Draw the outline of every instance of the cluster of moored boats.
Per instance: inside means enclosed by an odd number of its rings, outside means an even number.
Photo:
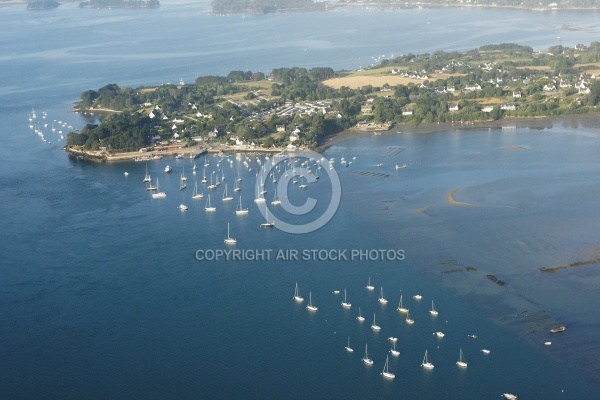
[[[400,357],[400,352],[396,347],[399,338],[391,335],[388,339],[391,346],[389,352],[386,356],[383,368],[381,374],[383,378],[391,380],[395,378],[395,374],[391,371],[389,357]],[[401,293],[398,305],[396,309],[400,315],[404,315],[405,320],[408,325],[412,325],[416,322],[411,318],[409,309],[404,303],[403,296]],[[425,370],[434,370],[434,365],[430,358],[426,349],[420,366]],[[455,364],[458,368],[465,369],[469,366],[464,356],[462,348],[459,348],[458,358]],[[369,367],[375,363],[368,353],[368,344],[365,344],[364,356],[361,360],[363,364]],[[312,292],[309,292],[309,298],[306,308],[309,312],[314,313],[318,311],[318,306],[313,302]],[[298,284],[296,282],[293,300],[298,304],[304,303],[304,298],[301,296]],[[349,309],[353,306],[348,299],[347,290],[344,288],[341,306],[345,309]],[[377,323],[376,313],[374,313],[371,328],[375,333],[380,332],[383,328]],[[377,301],[382,305],[389,303],[384,294],[383,287],[381,287],[379,296]],[[432,299],[429,314],[434,318],[439,316],[439,312],[435,307],[434,301]],[[361,308],[358,306],[358,313],[356,320],[361,324],[365,322],[365,318],[362,314]],[[348,353],[353,353],[354,351],[350,344],[350,337],[348,337],[345,349]],[[375,291],[374,287],[369,276],[368,282],[365,288],[368,291]],[[445,332],[437,331],[432,334],[441,340],[445,337]],[[414,301],[418,302],[422,300],[423,296],[415,293],[412,297]],[[517,399],[516,395],[509,393],[502,394],[507,399]],[[480,350],[482,354],[486,356],[492,352],[488,349],[484,348]],[[468,337],[472,339],[476,339],[477,335],[469,333]],[[332,292],[335,296],[341,294],[340,290],[335,290]]]
[[[55,119],[49,123],[47,112],[43,111],[40,119],[35,111],[32,107],[32,111],[29,114],[28,119],[29,123],[28,127],[39,136],[42,141],[51,145],[51,141],[45,136],[49,133],[54,134],[58,142],[64,140],[63,128],[73,130],[74,128],[65,121]]]
[[[250,210],[244,205],[241,193],[241,186],[242,178],[239,170],[246,169],[249,173],[256,167],[257,182],[254,202],[261,209],[266,220],[259,225],[263,228],[270,228],[275,227],[276,222],[269,210],[265,196],[267,192],[266,184],[276,184],[280,178],[285,182],[290,182],[300,189],[306,189],[309,185],[318,181],[322,160],[314,160],[300,157],[292,157],[282,154],[260,157],[252,153],[242,154],[238,152],[235,156],[236,164],[231,156],[222,154],[215,154],[216,161],[212,161],[209,157],[204,157],[204,164],[199,167],[195,161],[191,167],[194,178],[192,201],[205,199],[204,211],[211,213],[216,212],[218,207],[215,203],[215,192],[222,190],[221,200],[225,203],[235,201],[238,205],[235,210],[235,215],[242,216],[249,214]],[[166,191],[160,189],[158,176],[153,180],[146,163],[146,171],[143,181],[152,199],[163,199],[167,197]],[[179,191],[185,190],[188,185],[188,178],[185,172],[185,166],[182,166],[179,182]],[[281,191],[275,189],[270,205],[274,207],[281,205],[286,199],[279,199],[278,195]],[[227,244],[234,244],[238,241],[230,235],[230,224],[228,224],[228,235],[223,241]],[[227,184],[226,169],[234,170],[230,173],[235,177],[231,179],[233,187]],[[173,168],[168,163],[162,172],[167,175],[173,173]],[[190,209],[184,202],[177,207],[182,211]],[[195,178],[201,173],[201,180]],[[125,176],[129,176],[129,172],[124,172]],[[237,167],[237,177],[234,171]]]

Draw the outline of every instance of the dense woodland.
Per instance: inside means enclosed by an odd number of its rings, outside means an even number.
[[[554,46],[543,52],[534,53],[530,47],[513,44],[488,45],[466,52],[442,52],[403,55],[364,71],[335,71],[328,67],[306,68],[276,68],[267,76],[260,72],[232,71],[226,76],[199,76],[194,83],[182,85],[167,84],[156,87],[135,89],[109,84],[97,90],[88,90],[82,93],[78,107],[83,110],[117,110],[99,125],[88,125],[79,133],[69,133],[66,145],[91,150],[105,148],[109,151],[136,150],[157,143],[191,143],[191,138],[232,143],[232,139],[264,146],[284,146],[291,143],[290,132],[299,132],[295,145],[314,146],[325,136],[354,126],[361,122],[375,124],[488,121],[508,117],[534,117],[595,112],[600,100],[600,82],[591,71],[600,69],[600,42],[593,42],[589,46],[579,45],[574,48]],[[406,75],[417,76],[405,85],[375,87],[367,84],[355,90],[344,86],[337,90],[323,83],[327,79],[353,74],[380,76]]]

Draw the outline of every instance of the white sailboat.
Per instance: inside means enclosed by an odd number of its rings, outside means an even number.
[[[201,199],[203,198],[203,194],[198,192],[198,190],[197,181],[195,184],[194,191],[192,197],[192,199]]]
[[[368,357],[367,343],[366,345],[365,343],[365,352],[364,356],[362,360],[365,365],[369,366],[373,365],[373,360]]]
[[[227,244],[236,244],[237,242],[237,240],[236,239],[231,237],[230,234],[230,225],[228,222],[228,231],[227,238],[224,239],[224,242]]]
[[[238,182],[240,181],[236,181],[234,184],[234,188],[233,191],[236,192],[240,191],[242,189],[238,186]]]
[[[222,200],[225,202],[225,201],[229,201],[233,200],[233,196],[229,195],[228,196],[227,189],[227,185],[226,183]]]
[[[380,298],[379,296],[378,302],[382,304],[387,304],[388,300],[384,298],[383,292],[383,288],[381,286],[380,294]]]
[[[389,371],[389,363],[388,356],[386,356],[386,361],[384,367],[384,368],[381,374],[384,378],[389,379],[394,379],[396,375],[390,372]]]
[[[258,192],[257,196],[254,201],[256,202],[254,203],[264,203],[265,201],[265,199],[262,192]]]
[[[275,192],[273,200],[271,203],[273,205],[281,205],[281,200],[278,199],[277,194],[277,190],[275,190]]]
[[[463,368],[467,368],[467,363],[463,356],[462,348],[460,348],[459,357],[458,361],[456,363],[457,366]]]
[[[373,323],[371,327],[373,331],[380,331],[381,329],[381,328],[376,322],[376,316],[374,312],[374,314]]]
[[[266,208],[266,221],[260,224],[262,225],[259,226],[266,228],[271,228],[275,226],[274,222],[269,220],[268,208]]]
[[[157,177],[156,184],[156,192],[154,193],[152,193],[152,198],[166,198],[166,194],[163,190],[163,192],[159,191],[158,179]]]
[[[206,168],[204,168],[203,177],[201,181],[202,184],[206,184],[207,183],[206,172]]]
[[[301,179],[301,185],[300,183],[299,188],[304,189],[308,187],[308,184],[306,183],[306,179],[302,174]]]
[[[208,194],[207,199],[207,203],[205,207],[205,211],[209,212],[213,212],[216,211],[216,207],[212,206],[211,207],[210,200],[210,194]]]
[[[429,311],[432,316],[436,316],[438,315],[438,311],[436,311],[434,307],[434,303],[432,299],[432,306],[430,311]]]
[[[296,302],[303,302],[304,299],[303,298],[299,293],[299,288],[297,283],[296,282],[295,290],[293,298]]]
[[[361,312],[361,308],[359,306],[359,312],[357,318],[358,321],[360,322],[364,322],[365,320],[366,319],[362,316]]]
[[[434,366],[428,359],[428,354],[426,349],[423,361],[421,365],[424,369],[433,369],[434,367]]]
[[[307,310],[312,311],[314,312],[318,310],[318,307],[314,306],[312,303],[312,292],[309,292],[309,304],[306,306]]]
[[[213,183],[213,177],[211,174],[211,184],[206,188],[210,189],[214,189],[218,186]]]
[[[187,181],[187,177],[185,175],[185,170],[184,168],[186,167],[183,167],[182,170],[181,181],[185,181],[183,182]]]
[[[414,320],[411,318],[410,317],[409,312],[407,312],[405,320],[407,324],[411,325],[414,324]]]
[[[351,303],[347,301],[346,294],[346,289],[344,289],[344,301],[340,304],[345,308],[349,308],[351,307]]]
[[[240,195],[239,204],[239,205],[235,212],[237,216],[238,215],[245,215],[249,213],[249,211],[246,207],[246,209],[242,208],[242,200]]]
[[[146,163],[146,172],[144,180],[143,178],[143,183],[146,183],[151,182],[151,177],[148,171],[148,166]]]
[[[186,189],[187,185],[186,184],[187,179],[182,171],[182,174],[180,178],[180,190]]]
[[[367,290],[372,291],[374,290],[374,286],[372,284],[371,286],[370,276],[368,280],[368,285],[366,287]]]
[[[346,347],[345,348],[347,352],[351,352],[355,351],[350,347],[349,339],[349,335],[348,337],[348,342]]]
[[[408,309],[403,306],[403,298],[401,294],[399,304],[397,310],[398,311],[402,313],[408,313]]]
[[[146,190],[149,191],[156,191],[157,189],[157,187],[152,185],[151,181],[150,183],[149,181],[146,187]],[[158,182],[158,179],[157,180]]]
[[[400,350],[399,352],[396,348],[396,342],[392,342],[392,349],[391,347],[390,352],[393,356],[398,357],[400,354]]]

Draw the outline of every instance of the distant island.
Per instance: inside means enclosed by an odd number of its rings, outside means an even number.
[[[217,14],[232,13],[265,14],[271,12],[307,11],[324,11],[339,7],[364,7],[394,9],[432,7],[479,7],[512,8],[536,10],[581,9],[590,9],[595,10],[600,9],[600,3],[595,0],[541,0],[446,0],[351,0],[329,1],[301,0],[213,0],[211,4],[212,12]]]
[[[98,9],[117,8],[126,8],[130,9],[137,8],[156,8],[160,6],[159,0],[146,0],[148,1],[140,0],[90,0],[88,1],[78,3],[80,8],[94,8]]]
[[[72,132],[67,135],[67,150],[111,154],[125,151],[152,152],[168,147],[228,145],[233,149],[280,149],[315,148],[332,135],[347,130],[374,132],[429,123],[459,126],[497,121],[507,118],[540,118],[598,112],[600,99],[600,42],[592,42],[589,46],[581,45],[571,48],[559,45],[537,52],[527,46],[508,43],[484,46],[465,52],[443,52],[404,55],[390,59],[383,59],[375,66],[354,71],[335,71],[329,67],[301,68],[275,68],[267,75],[260,72],[232,71],[226,76],[200,76],[192,83],[166,84],[155,87],[130,88],[109,84],[99,89],[84,91],[76,107],[80,113],[108,113],[99,125],[86,125],[80,133]]]

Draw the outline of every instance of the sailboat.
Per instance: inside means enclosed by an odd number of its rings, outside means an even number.
[[[187,179],[184,174],[183,171],[180,180],[180,190],[186,189],[187,185],[186,184]]]
[[[149,191],[153,191],[157,190],[157,187],[152,185],[151,181],[147,183],[146,190]]]
[[[195,162],[194,163],[192,169],[192,171],[196,171],[197,170],[197,166]]]
[[[237,240],[236,239],[231,237],[230,234],[230,226],[228,222],[228,231],[227,238],[224,239],[224,242],[227,244],[236,244],[237,242]]]
[[[203,194],[198,192],[198,188],[197,183],[196,181],[193,194],[192,199],[201,199],[203,198]]]
[[[239,207],[235,210],[236,215],[245,215],[249,213],[249,211],[246,207],[246,209],[242,208],[242,202],[241,197],[240,195]]]
[[[406,323],[410,325],[414,324],[414,320],[409,316],[409,312],[407,310],[406,320],[405,318]]]
[[[268,216],[269,218],[268,209],[267,207],[266,210],[266,221],[260,225],[261,227],[270,228],[274,227],[275,225],[273,221],[269,221]]]
[[[432,306],[430,311],[429,311],[432,316],[436,316],[438,315],[438,311],[436,311],[434,307],[434,303],[432,299]]]
[[[152,198],[166,198],[166,193],[164,192],[160,192],[159,190],[158,179],[157,177],[156,186],[156,192],[154,193],[152,193]]]
[[[434,367],[434,365],[433,364],[429,362],[428,357],[427,351],[426,349],[423,361],[421,365],[423,368],[428,369],[433,369]]]
[[[299,292],[299,288],[297,283],[296,282],[295,290],[293,298],[296,302],[303,302],[304,298],[300,296]]]
[[[365,352],[364,356],[362,360],[364,364],[369,366],[372,365],[373,365],[373,360],[368,357],[367,344],[365,344]]]
[[[242,189],[238,186],[238,182],[240,181],[236,181],[234,184],[234,188],[233,191],[236,192],[241,190]]]
[[[206,168],[204,168],[203,177],[201,181],[202,184],[206,184],[207,183],[206,172]]]
[[[389,379],[394,379],[396,375],[390,372],[389,371],[389,363],[388,356],[386,356],[386,361],[384,367],[384,368],[381,374],[384,378]]]
[[[218,186],[213,183],[213,177],[211,174],[211,184],[206,188],[210,189],[214,189]]]
[[[400,353],[396,348],[396,342],[392,342],[392,348],[390,349],[390,353],[394,356],[396,357],[400,355]]]
[[[314,306],[312,303],[312,294],[313,293],[309,292],[309,304],[306,306],[307,310],[312,311],[314,312],[318,310],[318,307]]]
[[[265,201],[265,199],[262,192],[257,190],[257,196],[254,201],[256,202],[254,203],[264,203]],[[262,186],[262,183],[261,184]]]
[[[185,168],[184,166],[182,169],[181,181],[183,181],[183,182],[187,181],[187,177],[185,175],[184,167]]]
[[[208,194],[207,199],[207,203],[205,207],[205,211],[210,212],[216,211],[216,207],[210,205],[210,194]]]
[[[380,298],[379,296],[378,302],[382,304],[387,304],[388,300],[384,298],[383,293],[383,289],[381,286],[380,294]]]
[[[351,303],[347,301],[346,296],[346,289],[344,289],[344,301],[340,304],[345,308],[349,308],[351,307]]]
[[[143,183],[151,182],[151,177],[148,171],[148,166],[146,163],[146,172],[144,180],[143,178]]]
[[[222,200],[225,201],[229,201],[233,200],[233,197],[227,194],[227,185],[226,183]]]
[[[357,318],[358,321],[360,322],[364,322],[365,318],[362,316],[360,306],[359,308],[359,312]]]
[[[398,311],[402,313],[407,313],[408,311],[408,309],[403,306],[403,298],[401,294],[399,304],[397,310]]]
[[[462,348],[460,348],[459,357],[458,361],[456,363],[457,366],[463,368],[467,368],[467,363],[465,359],[464,361],[463,355]]]
[[[306,183],[306,179],[302,174],[301,178],[301,182],[302,182],[299,186],[299,188],[304,189],[309,186]]]
[[[270,203],[273,205],[281,205],[281,200],[278,199],[277,195],[277,191],[275,190],[274,198],[272,202]]]
[[[377,326],[376,320],[376,316],[374,312],[374,316],[373,323],[371,327],[373,331],[380,331],[381,329],[381,328],[378,324]]]
[[[346,347],[345,348],[347,352],[351,352],[355,351],[350,347],[349,339],[349,335],[348,337],[348,342]]]
[[[372,291],[374,290],[374,286],[371,285],[370,277],[369,276],[368,285],[366,287],[367,290]]]

